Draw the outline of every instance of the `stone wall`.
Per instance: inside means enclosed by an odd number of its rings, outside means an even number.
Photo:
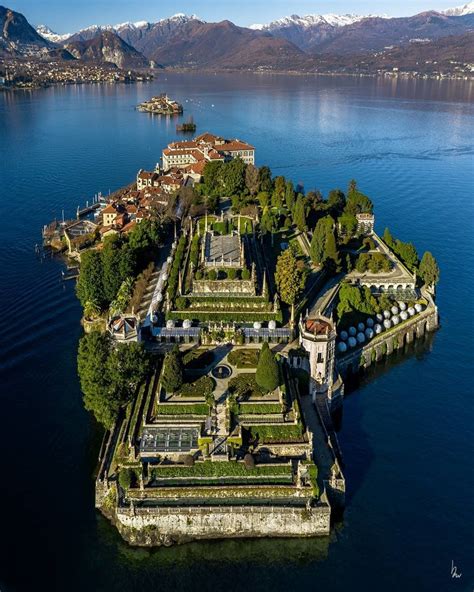
[[[240,294],[250,296],[255,296],[256,293],[255,288],[255,284],[253,280],[195,280],[194,278],[192,286],[192,295],[207,294]]]
[[[199,539],[209,539],[267,537],[309,537],[330,535],[330,508],[327,501],[322,501],[318,506],[309,508],[303,507],[241,507],[237,506],[225,507],[217,506],[205,508],[138,508],[130,510],[126,508],[116,508],[116,524],[123,537],[130,543],[136,545],[151,546],[184,542]]]

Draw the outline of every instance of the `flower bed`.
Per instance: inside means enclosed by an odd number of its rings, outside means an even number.
[[[259,354],[259,349],[237,349],[239,350],[234,350],[229,353],[228,358],[229,363],[238,368],[256,368],[258,364]]]
[[[202,376],[197,381],[184,383],[180,389],[177,393],[177,395],[185,397],[202,397],[204,398],[212,393],[215,387],[215,381],[211,377],[207,376]]]
[[[157,406],[156,414],[161,415],[209,415],[209,407],[206,403],[184,404],[174,404],[162,403]]]

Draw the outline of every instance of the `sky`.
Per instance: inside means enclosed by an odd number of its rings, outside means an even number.
[[[429,10],[441,10],[463,4],[468,0],[458,0],[450,3],[449,0],[393,0],[385,3],[377,0],[222,0],[27,0],[0,0],[12,9],[23,14],[32,25],[46,24],[56,32],[61,33],[73,32],[93,24],[115,24],[123,22],[144,20],[153,22],[177,13],[194,14],[207,21],[213,22],[228,19],[241,26],[246,26],[256,23],[266,23],[290,14],[323,14],[330,13],[343,14],[350,13],[364,15],[369,14],[395,16],[406,16]]]

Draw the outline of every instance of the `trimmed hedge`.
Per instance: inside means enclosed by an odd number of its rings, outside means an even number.
[[[257,385],[255,378],[255,373],[243,373],[229,380],[228,387],[230,392],[241,398],[254,396],[259,397],[264,397],[266,393]]]
[[[174,404],[162,403],[157,406],[157,415],[209,415],[209,407],[206,403],[184,404]]]
[[[272,320],[282,323],[282,314],[281,310],[276,312],[265,312],[261,311],[251,312],[244,312],[236,311],[232,312],[218,311],[213,312],[209,311],[200,311],[188,310],[186,311],[172,311],[166,314],[166,320],[180,320],[189,319],[195,321],[213,321],[217,320],[225,322],[229,321],[242,322],[267,321]]]
[[[238,368],[256,368],[258,364],[259,354],[259,349],[242,349],[240,350],[234,350],[229,353],[228,358],[229,363]]]
[[[247,428],[252,439],[258,438],[260,444],[271,443],[280,443],[303,442],[303,432],[302,425],[298,423],[299,424],[283,425],[266,425],[250,426]]]
[[[205,397],[211,395],[215,387],[215,382],[211,377],[207,376],[203,376],[194,382],[184,383],[176,394],[185,397]]]
[[[282,414],[282,406],[278,403],[241,403],[239,406],[239,414]]]
[[[214,477],[237,476],[291,475],[292,471],[291,465],[258,465],[252,468],[247,468],[243,462],[229,461],[214,462],[210,461],[198,462],[193,467],[187,467],[183,465],[161,465],[152,468],[156,478],[165,477]]]

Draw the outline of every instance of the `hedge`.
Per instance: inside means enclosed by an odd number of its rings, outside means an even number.
[[[178,276],[181,266],[185,250],[186,244],[186,238],[183,234],[180,239],[177,246],[168,280],[168,290],[167,290],[170,300],[173,300],[176,294],[178,283]]]
[[[185,397],[205,397],[211,395],[215,387],[215,382],[211,377],[207,376],[202,376],[197,380],[193,382],[184,383],[177,393],[179,395]]]
[[[282,406],[278,403],[241,403],[239,406],[239,414],[282,414]]]
[[[198,462],[191,467],[187,467],[183,465],[161,465],[152,468],[155,478],[164,477],[212,477],[239,476],[292,475],[292,468],[290,464],[286,465],[258,465],[252,468],[247,468],[243,462],[231,461],[226,461],[214,462],[209,460],[202,462]]]
[[[280,443],[303,442],[303,432],[302,425],[298,423],[299,424],[283,425],[266,425],[250,426],[247,428],[252,439],[258,438],[260,444],[271,443]]]
[[[259,354],[259,349],[241,349],[231,351],[228,356],[228,360],[231,365],[235,366],[240,369],[243,368],[256,368],[258,364]]]
[[[206,403],[186,404],[173,404],[163,403],[158,405],[157,410],[157,415],[209,415],[209,407]]]
[[[241,398],[254,396],[259,397],[264,397],[266,393],[257,385],[255,378],[255,373],[243,373],[229,380],[228,387],[230,392]]]
[[[281,310],[276,312],[265,312],[261,311],[251,312],[243,312],[237,311],[233,312],[217,311],[213,312],[209,311],[199,311],[190,310],[186,311],[172,311],[166,314],[166,320],[182,320],[189,319],[195,321],[214,321],[216,320],[226,322],[242,322],[265,321],[274,320],[281,323],[282,321],[282,314]]]

